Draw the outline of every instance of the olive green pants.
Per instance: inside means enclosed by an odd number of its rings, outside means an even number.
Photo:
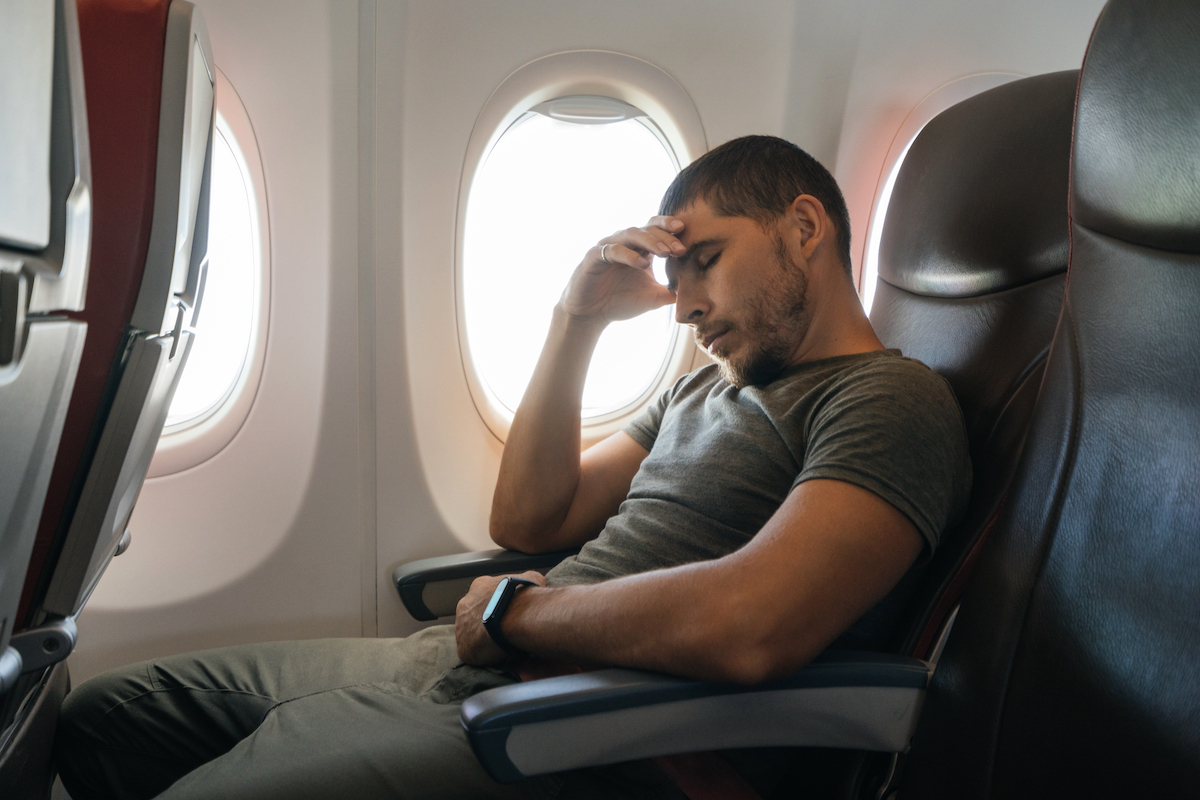
[[[266,800],[425,798],[680,798],[681,794],[649,762],[542,777],[510,786],[496,783],[481,769],[458,721],[462,701],[473,693],[514,682],[515,677],[501,670],[472,668],[458,662],[452,628],[442,625],[403,639],[317,640],[246,645],[171,657],[124,667],[89,680],[72,691],[64,703],[56,741],[56,764],[72,800],[152,798]]]

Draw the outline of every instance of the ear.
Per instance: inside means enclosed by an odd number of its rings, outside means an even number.
[[[832,237],[832,224],[821,202],[812,195],[802,194],[794,199],[785,213],[785,220],[802,257],[808,260],[812,258],[819,245],[827,238]]]

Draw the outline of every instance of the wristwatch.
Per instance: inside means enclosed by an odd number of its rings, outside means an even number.
[[[504,577],[496,587],[488,604],[483,614],[482,621],[487,632],[493,641],[506,652],[515,655],[525,654],[509,642],[501,631],[501,622],[518,588],[526,586],[538,586],[533,580],[511,577]]]

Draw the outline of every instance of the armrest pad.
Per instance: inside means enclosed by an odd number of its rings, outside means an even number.
[[[675,753],[750,747],[791,746],[823,746],[897,752],[907,748],[932,669],[926,662],[900,656],[830,650],[790,677],[753,686],[708,683],[624,669],[612,669],[510,685],[483,692],[466,700],[460,716],[473,748],[484,767],[497,781],[510,782],[540,774]]]
[[[424,621],[433,620],[441,616],[453,616],[458,599],[465,595],[472,581],[479,576],[515,574],[529,570],[544,571],[556,565],[566,557],[578,553],[578,548],[539,554],[528,554],[502,549],[495,549],[424,559],[401,565],[393,572],[393,580],[401,600],[413,618]]]

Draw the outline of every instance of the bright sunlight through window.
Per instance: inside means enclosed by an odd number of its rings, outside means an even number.
[[[657,211],[661,196],[679,169],[672,155],[644,117],[581,124],[530,112],[502,135],[477,174],[471,189],[464,234],[463,297],[470,355],[492,394],[509,411],[515,410],[530,379],[548,329],[552,310],[572,272],[590,246],[618,229],[642,224]],[[660,376],[674,340],[673,307],[668,306],[634,319],[610,325],[601,338],[587,376],[583,398],[583,418],[602,416],[635,403]],[[656,259],[655,273],[663,280],[661,261]]]
[[[208,239],[208,274],[195,328],[196,338],[171,405],[166,424],[170,426],[200,420],[216,409],[229,394],[238,378],[245,362],[251,338],[254,304],[255,247],[252,226],[250,186],[233,148],[221,129],[217,128],[214,134],[210,195],[211,199]]]

